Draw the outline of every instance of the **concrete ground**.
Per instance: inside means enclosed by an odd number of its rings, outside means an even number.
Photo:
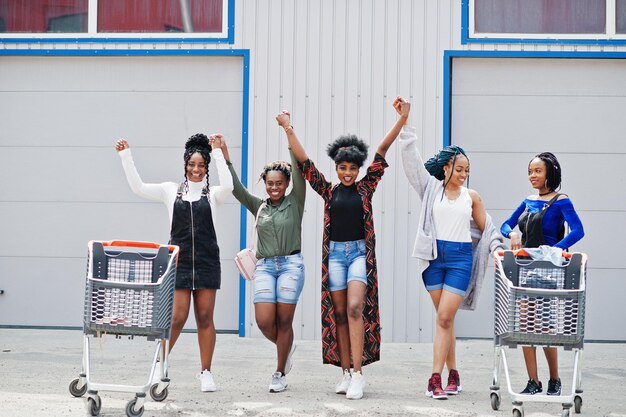
[[[512,410],[509,395],[503,391],[500,411],[492,411],[489,398],[494,352],[492,341],[459,341],[457,349],[463,392],[442,402],[423,396],[430,371],[432,344],[382,343],[382,361],[363,368],[367,383],[364,399],[353,402],[332,391],[340,376],[339,368],[321,365],[320,341],[298,341],[287,391],[276,394],[268,393],[268,387],[275,364],[275,349],[265,339],[246,339],[219,333],[212,370],[219,390],[213,393],[201,393],[196,376],[199,370],[198,350],[195,334],[182,334],[170,357],[170,385],[168,398],[162,403],[147,401],[143,416],[182,417],[221,416],[427,416],[435,417],[478,416],[511,416]],[[87,416],[84,399],[71,397],[67,385],[81,370],[83,333],[79,331],[0,329],[0,417],[49,416]],[[626,417],[626,345],[587,343],[584,350],[583,367],[583,403],[581,416]],[[147,380],[154,343],[141,338],[120,340],[108,336],[92,343],[91,352],[93,377],[96,382],[137,384]],[[100,416],[124,416],[126,403],[135,395],[100,391],[102,406]],[[513,389],[520,390],[525,386],[526,378],[520,349],[509,351]],[[561,416],[561,405],[526,402],[524,406],[526,417]],[[560,351],[560,365],[565,394],[571,391],[573,353]],[[547,386],[546,359],[540,358],[540,377]],[[507,386],[502,373],[503,389]]]

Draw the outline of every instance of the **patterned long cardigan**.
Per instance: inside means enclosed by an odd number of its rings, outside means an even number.
[[[373,220],[371,199],[388,164],[382,155],[376,154],[365,175],[361,180],[356,182],[357,191],[361,195],[363,203],[365,232],[367,284],[365,305],[363,314],[364,324],[364,348],[362,364],[364,366],[380,359],[380,320],[379,313],[377,272],[375,252],[375,245],[376,241]],[[317,193],[321,195],[324,200],[324,222],[322,256],[322,286],[321,290],[322,322],[322,345],[323,363],[341,366],[336,336],[336,327],[334,310],[329,289],[329,275],[328,270],[330,238],[330,205],[333,192],[339,184],[334,185],[327,181],[322,173],[318,171],[312,161],[308,160],[298,166],[303,176]]]

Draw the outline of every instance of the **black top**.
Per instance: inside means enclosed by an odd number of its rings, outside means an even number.
[[[330,207],[330,240],[340,242],[352,241],[364,239],[365,233],[363,202],[355,184],[347,187],[340,183],[333,192]]]

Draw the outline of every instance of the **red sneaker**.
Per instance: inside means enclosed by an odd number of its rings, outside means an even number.
[[[450,395],[455,395],[460,393],[462,389],[460,382],[460,377],[458,371],[452,368],[449,373],[447,386],[444,391]]]
[[[431,377],[428,381],[428,387],[426,392],[426,396],[432,397],[434,399],[447,399],[447,394],[442,388],[441,377],[439,373],[433,373]]]

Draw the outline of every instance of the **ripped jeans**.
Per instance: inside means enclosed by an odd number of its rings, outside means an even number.
[[[256,266],[253,283],[254,299],[254,303],[262,302],[275,303],[296,304],[303,289],[305,276],[303,259],[302,255],[299,253],[294,255],[263,258],[258,260]]]

